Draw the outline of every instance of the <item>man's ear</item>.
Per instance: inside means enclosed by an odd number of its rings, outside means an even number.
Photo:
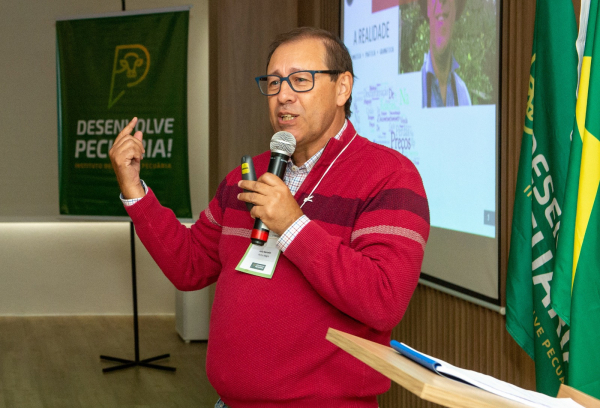
[[[353,82],[353,75],[347,71],[339,75],[336,86],[337,98],[337,106],[344,106],[346,102],[350,97],[352,92]]]

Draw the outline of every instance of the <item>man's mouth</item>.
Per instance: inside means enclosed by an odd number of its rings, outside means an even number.
[[[441,13],[436,16],[436,20],[439,22],[442,22],[446,20],[448,16],[448,13]]]
[[[296,116],[289,114],[285,114],[280,116],[283,122],[284,121],[288,121],[294,119]]]

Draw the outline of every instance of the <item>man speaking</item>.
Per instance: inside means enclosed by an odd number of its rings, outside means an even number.
[[[351,58],[344,44],[329,32],[310,28],[299,28],[277,37],[270,47],[266,75],[255,78],[268,102],[270,120],[274,131],[288,131],[296,139],[296,148],[286,168],[283,180],[268,172],[270,151],[253,158],[259,181],[241,180],[240,168],[233,170],[221,183],[213,200],[190,229],[180,224],[171,210],[161,206],[150,188],[140,180],[140,161],[144,152],[141,131],[132,135],[135,119],[117,136],[110,153],[125,206],[135,225],[138,236],[167,277],[181,290],[197,290],[217,281],[211,317],[206,371],[210,381],[221,397],[216,407],[301,407],[378,407],[376,396],[388,390],[391,381],[324,339],[329,326],[383,344],[389,344],[392,329],[400,322],[416,287],[429,231],[429,213],[425,191],[415,166],[401,154],[360,137],[349,120],[353,75]],[[271,232],[265,246],[249,245],[255,218],[260,218]],[[265,259],[258,273],[251,273],[249,259]],[[249,213],[245,203],[254,204]]]

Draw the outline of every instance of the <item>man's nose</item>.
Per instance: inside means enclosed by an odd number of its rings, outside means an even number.
[[[278,99],[279,99],[281,103],[284,103],[294,99],[296,95],[296,93],[291,87],[290,83],[288,81],[290,80],[284,80],[286,81],[282,81],[280,91],[278,95]]]

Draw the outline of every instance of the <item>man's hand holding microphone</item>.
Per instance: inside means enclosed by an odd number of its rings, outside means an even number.
[[[273,174],[266,172],[256,181],[241,180],[237,185],[243,189],[250,191],[238,194],[239,200],[255,204],[250,213],[253,218],[260,218],[267,227],[272,231],[280,235],[284,232],[299,218],[304,214],[294,198],[291,194],[289,189],[282,180]]]
[[[296,149],[296,141],[292,133],[281,131],[272,136],[270,147],[271,151],[271,158],[267,173],[263,174],[257,181],[241,180],[237,185],[246,191],[238,195],[238,199],[254,205],[250,213],[252,217],[256,219],[251,235],[252,243],[262,245],[267,241],[268,231],[265,227],[279,235],[283,234],[303,213],[287,186],[283,181],[288,161]]]

